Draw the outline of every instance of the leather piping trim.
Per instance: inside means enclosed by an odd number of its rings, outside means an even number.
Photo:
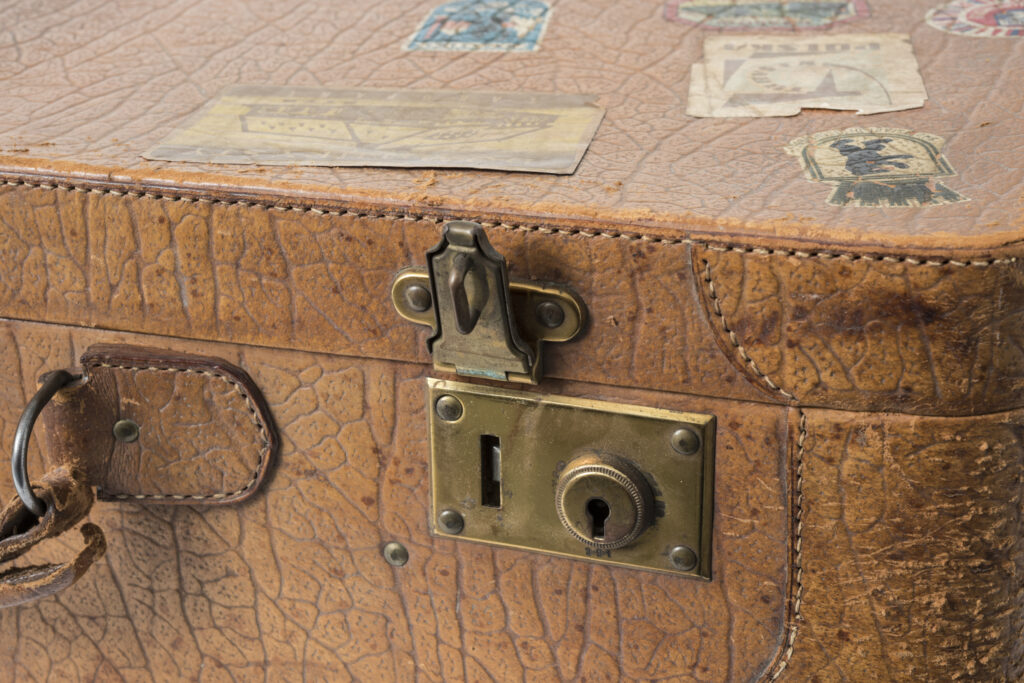
[[[794,485],[792,502],[792,534],[793,542],[790,552],[790,569],[791,583],[789,589],[790,597],[788,602],[786,634],[782,649],[776,656],[775,660],[761,681],[777,681],[790,663],[795,650],[795,642],[798,634],[803,596],[802,532],[803,528],[803,493],[804,447],[807,435],[807,418],[803,409],[798,409],[798,432],[795,464],[793,479]]]
[[[262,440],[257,456],[256,466],[249,481],[241,488],[232,492],[201,495],[169,494],[115,494],[103,492],[104,498],[127,500],[162,499],[183,500],[212,500],[241,497],[259,483],[261,473],[269,458],[270,451],[273,445],[268,432],[267,426],[260,418],[260,414],[250,394],[242,385],[226,375],[211,371],[191,368],[160,367],[143,365],[133,366],[129,365],[97,362],[91,362],[84,365],[88,368],[105,368],[125,370],[132,372],[149,371],[193,374],[216,378],[225,382],[244,399],[252,421],[257,428]],[[97,486],[97,493],[101,492]]]
[[[735,333],[730,327],[722,311],[720,303],[712,277],[711,265],[707,260],[703,261],[705,267],[703,280],[707,285],[708,297],[710,301],[712,312],[719,320],[728,337],[731,344],[736,348],[739,355],[757,377],[761,379],[770,387],[791,401],[798,401],[797,397],[779,386],[766,374],[759,369],[754,359],[749,356]]]
[[[849,261],[863,260],[933,266],[963,266],[983,267],[1017,262],[1017,257],[962,260],[948,259],[926,259],[909,256],[886,256],[833,251],[811,251],[716,245],[706,241],[687,238],[664,238],[613,231],[550,228],[538,225],[498,222],[480,222],[484,227],[499,228],[508,230],[587,237],[596,237],[675,245],[697,245],[711,250],[766,255],[783,255],[801,258],[838,259]],[[204,204],[250,206],[270,210],[338,216],[431,222],[437,224],[448,222],[446,218],[427,215],[423,213],[375,212],[344,210],[324,210],[309,206],[280,204],[268,201],[205,199],[172,194],[82,187],[71,184],[55,184],[23,180],[15,181],[5,180],[2,185],[16,186],[102,195],[109,195]]]

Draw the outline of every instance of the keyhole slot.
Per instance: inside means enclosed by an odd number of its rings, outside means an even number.
[[[586,511],[591,523],[591,537],[596,540],[603,540],[605,535],[605,522],[610,514],[610,508],[608,504],[604,499],[598,498],[591,498],[586,505]]]

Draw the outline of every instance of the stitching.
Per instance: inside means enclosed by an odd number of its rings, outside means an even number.
[[[790,610],[786,648],[767,680],[776,682],[790,662],[794,652],[794,646],[800,622],[803,593],[802,573],[803,488],[804,446],[807,435],[806,416],[803,410],[799,410],[799,433],[797,443],[797,454],[795,476],[794,541],[792,560],[792,568],[794,580],[792,591],[792,601]]]
[[[105,368],[126,370],[134,372],[141,371],[173,372],[200,375],[217,378],[232,386],[233,390],[243,397],[253,423],[257,428],[263,441],[258,453],[256,466],[251,478],[243,487],[233,492],[202,495],[164,494],[104,494],[110,498],[139,500],[149,499],[199,500],[232,498],[243,494],[255,486],[271,447],[270,439],[265,424],[259,417],[259,413],[251,397],[242,385],[231,378],[219,373],[188,368],[174,368],[147,366],[132,366],[93,362],[86,366],[92,368]]]
[[[747,364],[756,376],[760,378],[773,389],[792,401],[797,401],[796,396],[780,387],[759,369],[754,359],[749,356],[735,333],[730,327],[722,311],[720,303],[712,277],[710,263],[704,260],[705,267],[704,280],[707,284],[709,296],[712,306],[712,311],[719,319],[733,346],[737,349],[740,356]]]
[[[713,251],[763,255],[780,255],[828,260],[867,261],[933,266],[985,267],[1016,262],[1017,257],[964,260],[944,259],[929,259],[824,251],[813,251],[714,245],[708,242],[686,238],[663,238],[612,231],[553,228],[535,225],[499,222],[480,222],[483,227],[548,234],[557,234],[590,238],[595,237],[674,245],[696,245]],[[6,180],[1,182],[6,185],[91,194],[121,196],[168,201],[233,206],[250,206],[267,210],[338,216],[430,222],[436,224],[447,222],[445,218],[429,216],[422,213],[382,212],[364,212],[349,210],[327,210],[301,205],[276,204],[268,201],[230,200],[195,198],[165,193],[86,188],[75,185]]]

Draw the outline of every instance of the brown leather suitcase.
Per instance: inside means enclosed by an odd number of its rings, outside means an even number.
[[[732,11],[710,1],[563,0],[504,43],[490,33],[453,49],[432,27],[439,2],[244,3],[12,2],[0,9],[0,359],[0,433],[5,448],[28,437],[26,503],[1,468],[0,680],[492,680],[855,681],[1020,680],[1024,669],[1024,547],[1021,543],[1024,379],[1021,125],[1022,5],[978,0],[831,3],[834,21],[814,24],[820,2],[789,3],[793,17]],[[606,115],[574,174],[144,160],[143,156],[222,89],[235,84],[593,94]],[[788,117],[699,118],[686,115],[691,69],[719,36],[837,37],[850,34],[907,33],[928,95],[922,107],[865,116],[813,108]],[[35,429],[17,424],[43,378],[51,392]]]

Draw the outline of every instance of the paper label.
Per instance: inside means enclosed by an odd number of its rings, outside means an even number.
[[[955,34],[976,37],[1024,37],[1024,0],[955,0],[947,4],[933,9],[927,15],[927,21],[932,27]]]
[[[969,200],[935,179],[957,174],[942,152],[944,139],[933,134],[893,128],[849,128],[841,130],[826,131],[795,139],[784,150],[798,158],[808,179],[833,185],[834,189],[826,202],[839,206],[878,207],[915,207],[948,204]]]
[[[354,89],[348,90],[262,86],[232,86],[221,93],[153,149],[143,155],[146,159],[208,163],[280,165],[472,168],[566,174],[574,172],[605,113],[589,95],[447,91]]]
[[[665,19],[696,25],[704,29],[719,30],[818,30],[830,28],[838,23],[868,16],[870,12],[866,0],[785,0],[777,1],[755,0],[669,0],[665,6]]]
[[[692,66],[687,114],[700,117],[759,117],[796,115],[803,108],[854,110],[860,115],[920,108],[927,97],[908,36],[903,34],[841,34],[815,37],[746,36],[706,38],[704,45],[704,60]]]
[[[551,14],[550,6],[539,0],[457,0],[442,5],[432,10],[406,47],[410,50],[459,51],[532,51],[537,49]]]

